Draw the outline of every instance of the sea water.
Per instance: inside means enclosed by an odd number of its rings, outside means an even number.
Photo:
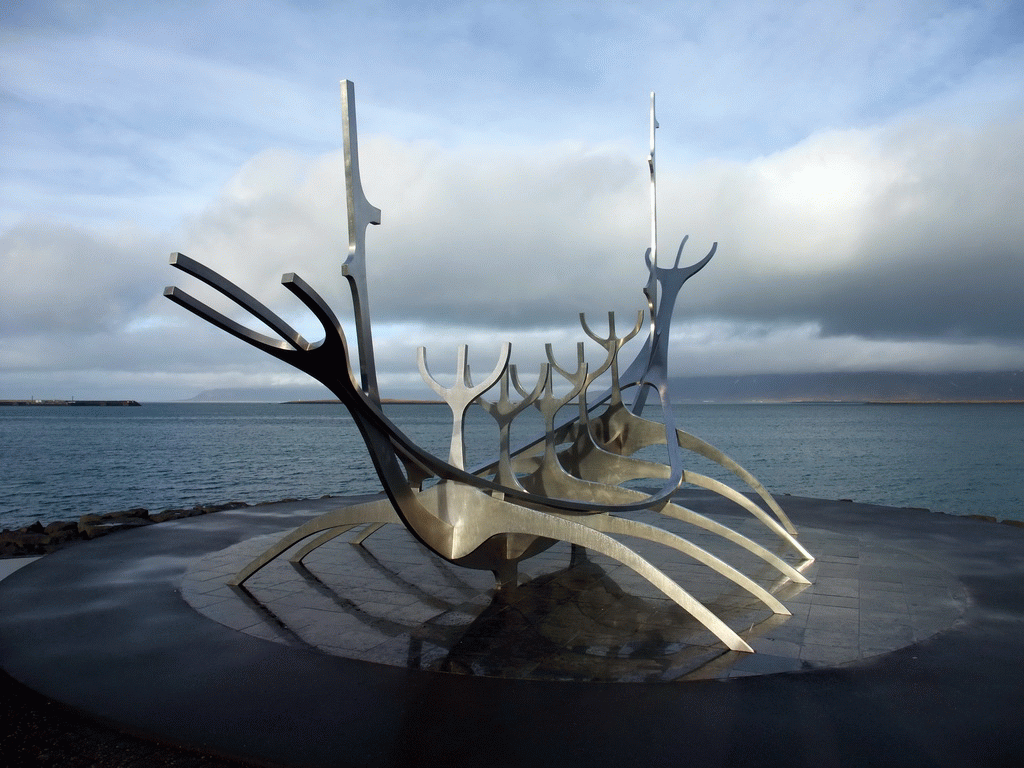
[[[0,407],[0,529],[140,507],[154,511],[233,501],[255,502],[378,492],[381,488],[354,423],[342,406],[319,404],[245,404],[147,403],[140,407]],[[681,405],[673,407],[677,426],[713,444],[751,471],[772,493],[838,499],[905,507],[922,507],[953,514],[982,514],[1024,521],[1024,496],[1020,476],[1024,461],[1024,404],[928,405],[792,404],[788,405]],[[386,411],[413,440],[439,457],[447,458],[451,431],[451,413],[442,405],[388,405]],[[487,415],[478,411],[467,420],[468,466],[491,459],[496,449],[498,433]],[[703,458],[687,453],[686,467],[742,488],[740,481]],[[542,426],[536,413],[514,423],[516,441],[538,434]],[[656,459],[658,449],[649,449],[646,455]]]

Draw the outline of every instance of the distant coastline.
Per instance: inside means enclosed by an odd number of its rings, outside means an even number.
[[[774,400],[765,399],[746,401],[709,401],[697,402],[685,401],[674,403],[678,405],[997,405],[1024,405],[1024,400],[866,400],[859,399],[839,400],[795,399],[789,400]],[[445,405],[445,401],[422,399],[382,398],[381,402],[385,405],[399,404],[404,405]],[[280,404],[294,404],[303,405],[318,404],[339,405],[342,401],[335,399],[300,399],[284,401]],[[626,400],[627,405],[632,404]]]
[[[46,400],[28,399],[26,400],[0,400],[0,406],[32,407],[37,406],[74,406],[97,407],[141,407],[140,402],[133,400],[68,400],[50,399]]]
[[[1024,404],[1024,400],[1016,399],[923,399],[919,400],[905,399],[878,399],[874,400],[856,399],[843,400],[839,399],[763,399],[746,401],[704,401],[699,403],[689,401],[675,402],[676,405],[895,405],[1019,405]]]
[[[914,373],[884,371],[777,374],[757,374],[672,377],[669,382],[670,399],[677,404],[884,403],[962,404],[967,403],[1024,403],[1024,369],[985,372]],[[319,385],[207,389],[189,400],[193,402],[274,402],[332,403],[332,393]],[[417,395],[431,396],[425,390],[391,391],[399,403],[432,403]]]
[[[405,404],[428,405],[445,405],[444,401],[439,400],[421,399],[406,399],[382,398],[381,403],[386,405],[389,404]],[[336,404],[340,405],[341,401],[337,399],[325,399],[305,400],[301,399],[284,401],[283,404],[299,404],[303,405],[314,404]]]

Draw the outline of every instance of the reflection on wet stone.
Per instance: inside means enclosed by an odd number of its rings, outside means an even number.
[[[182,594],[198,612],[231,628],[271,642],[310,647],[324,653],[383,664],[444,673],[544,680],[663,682],[777,673],[851,662],[903,647],[951,626],[967,606],[964,588],[948,574],[921,559],[900,555],[900,566],[879,573],[878,558],[894,558],[889,547],[811,530],[802,532],[807,544],[843,552],[814,563],[811,587],[778,582],[769,572],[750,568],[760,584],[787,602],[793,616],[774,615],[746,593],[697,577],[688,563],[669,563],[664,566],[756,649],[756,655],[728,651],[698,621],[615,561],[562,543],[540,556],[522,573],[520,583],[498,591],[489,573],[453,568],[431,556],[404,529],[389,525],[361,547],[341,536],[295,565],[280,557],[240,589],[224,586],[240,564],[265,547],[268,536],[250,540],[196,562],[186,576]],[[924,600],[930,606],[927,614],[917,610]]]

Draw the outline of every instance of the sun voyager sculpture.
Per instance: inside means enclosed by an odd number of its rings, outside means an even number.
[[[472,383],[465,345],[459,349],[454,386],[442,387],[428,372],[425,349],[419,348],[419,368],[426,382],[452,409],[450,456],[443,460],[416,444],[384,414],[376,377],[366,276],[365,234],[368,224],[380,224],[380,211],[366,200],[360,183],[353,83],[342,81],[342,95],[349,245],[342,271],[351,291],[358,348],[358,373],[354,369],[342,325],[327,303],[295,273],[281,279],[323,326],[324,339],[310,343],[263,304],[219,274],[180,253],[172,254],[171,265],[214,288],[277,334],[276,338],[253,331],[173,286],[164,291],[168,298],[237,338],[301,370],[326,386],[347,408],[358,427],[386,495],[381,499],[334,509],[292,530],[235,575],[230,583],[239,587],[263,566],[305,541],[288,559],[299,564],[314,549],[355,528],[362,528],[352,543],[361,543],[383,524],[402,524],[432,553],[455,565],[492,571],[501,588],[516,584],[518,563],[562,541],[599,552],[631,568],[698,620],[732,651],[753,651],[737,632],[666,573],[626,544],[633,538],[655,542],[720,574],[780,616],[791,613],[772,591],[683,536],[630,517],[643,510],[658,512],[739,546],[777,573],[777,584],[809,584],[800,570],[814,559],[796,539],[796,529],[775,500],[753,476],[718,449],[675,426],[668,393],[667,354],[672,311],[681,286],[709,262],[718,245],[693,266],[679,266],[685,238],[671,267],[659,266],[657,246],[654,94],[651,98],[650,131],[651,245],[646,255],[647,339],[635,360],[620,366],[619,350],[645,326],[643,310],[627,334],[619,336],[611,313],[606,331],[596,331],[581,313],[582,330],[602,349],[595,364],[589,364],[579,343],[575,371],[560,367],[550,345],[533,387],[523,385],[511,358],[511,344],[505,343],[494,369],[478,384]],[[733,501],[760,522],[789,560],[736,530],[673,502],[673,495],[684,483],[706,489]],[[496,422],[500,440],[496,458],[485,466],[466,468],[463,423],[468,407],[480,404]],[[719,481],[683,468],[683,457],[692,451],[728,469],[754,492],[746,495]],[[544,416],[544,433],[523,446],[512,447],[509,430],[514,419],[532,405]],[[659,463],[633,457],[637,450],[664,445],[666,461]],[[660,399],[663,423],[641,416],[651,393]],[[623,485],[634,480],[661,480],[661,486],[648,493]],[[591,385],[607,371],[612,385],[599,394],[590,392]],[[568,380],[568,392],[555,395],[555,375]],[[574,403],[573,416],[558,416]]]

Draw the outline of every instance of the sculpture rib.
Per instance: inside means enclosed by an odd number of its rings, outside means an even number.
[[[356,545],[360,545],[368,538],[377,531],[390,523],[384,522],[376,522],[366,527],[366,528],[350,541],[351,544]]]
[[[289,562],[300,565],[306,556],[320,547],[354,528],[359,527],[358,522],[350,525],[345,525],[329,530],[318,536],[311,542],[307,543],[294,554],[288,558]]]
[[[815,558],[802,546],[796,538],[782,527],[779,523],[756,504],[728,485],[714,479],[695,472],[685,471],[684,482],[712,491],[736,503],[748,511],[775,533],[795,551],[808,562],[813,562]]]
[[[289,562],[300,564],[306,556],[320,547],[352,529],[358,527],[364,523],[356,523],[351,525],[345,525],[333,530],[329,530],[309,543],[305,545],[289,558]],[[348,542],[352,545],[360,545],[376,531],[388,524],[387,522],[374,522],[367,526],[355,537]]]
[[[286,535],[239,571],[227,584],[234,586],[241,586],[253,575],[292,546],[309,537],[326,530],[343,527],[350,528],[361,523],[373,522],[398,523],[402,522],[392,505],[385,498],[374,501],[333,510],[303,524]]]
[[[670,502],[661,509],[660,513],[715,534],[743,548],[780,572],[783,576],[801,584],[808,584],[806,577],[777,555],[748,537],[729,527],[687,508]],[[621,502],[636,496],[642,496],[641,492],[620,486],[600,485],[592,483],[584,488],[593,494],[592,499],[596,507],[594,517],[600,516],[600,505]],[[558,488],[559,477],[555,475],[549,482],[553,488]],[[789,535],[782,531],[786,541],[790,541]],[[781,529],[776,522],[773,530]],[[741,496],[748,505],[753,503]],[[758,508],[762,517],[768,516]],[[799,551],[805,551],[800,546]]]
[[[664,465],[617,455],[597,447],[579,458],[573,447],[559,453],[559,458],[573,468],[577,477],[595,483],[598,478],[605,477],[609,485],[617,485],[630,480],[667,477],[669,468]],[[813,561],[814,557],[787,531],[778,522],[752,501],[728,485],[701,474],[685,469],[683,482],[709,490],[737,504],[749,512],[787,544],[792,549],[807,561]],[[674,505],[670,502],[662,511]],[[799,581],[805,577],[799,576]]]
[[[448,491],[434,496],[438,506],[434,511],[443,519],[447,516],[446,507],[456,505],[464,508],[482,504],[495,510],[496,514],[474,516],[472,523],[455,523],[456,539],[459,543],[457,551],[469,554],[487,539],[496,535],[517,533],[542,536],[590,548],[629,567],[665,594],[696,619],[732,650],[753,652],[749,645],[721,619],[668,576],[634,551],[607,535],[580,522],[501,501],[468,486],[460,484],[450,484]],[[469,494],[477,497],[471,500]]]
[[[741,479],[758,494],[775,514],[786,530],[792,536],[796,536],[798,532],[786,514],[771,495],[753,475],[723,452],[701,439],[682,430],[677,429],[676,433],[680,447],[703,456],[728,469]]]
[[[606,533],[625,535],[658,543],[676,550],[698,561],[728,579],[759,599],[774,613],[782,615],[791,615],[790,611],[776,598],[751,579],[730,565],[685,538],[648,524],[609,515],[596,515],[586,519],[587,527]]]
[[[584,426],[580,425],[578,435],[568,448],[562,450],[558,454],[564,466],[571,467],[574,475],[584,480],[599,481],[614,485],[638,479],[666,479],[669,475],[670,469],[666,465],[617,454],[607,450],[594,441],[592,435],[589,439],[583,434]]]
[[[505,374],[511,354],[511,343],[505,342],[502,346],[497,364],[485,380],[476,386],[472,384],[468,362],[468,345],[460,345],[458,351],[455,383],[450,387],[444,387],[435,380],[429,371],[426,360],[426,349],[419,346],[417,358],[420,374],[427,385],[444,400],[451,410],[453,423],[450,444],[449,463],[460,470],[465,468],[465,456],[464,424],[466,411],[471,403],[488,390]]]
[[[621,451],[625,457],[651,445],[664,444],[666,439],[662,425],[639,417],[629,411],[623,404],[618,407],[611,406],[594,420],[605,431],[597,436],[601,441]],[[723,452],[697,437],[677,428],[675,432],[679,447],[703,456],[730,471],[742,480],[765,501],[791,536],[797,535],[797,531],[788,517],[771,495],[753,475]]]
[[[795,568],[777,555],[748,537],[723,524],[706,517],[688,508],[671,502],[663,508],[662,514],[679,520],[720,536],[736,544],[775,568],[786,578],[803,585],[810,584],[809,580]],[[806,563],[812,562],[806,559]]]
[[[542,364],[537,382],[533,390],[516,403],[512,402],[509,397],[509,382],[514,382],[517,389],[521,389],[518,378],[516,366],[509,364],[500,380],[500,396],[493,404],[478,396],[477,403],[497,422],[499,430],[499,458],[494,478],[497,483],[524,490],[512,464],[510,450],[511,439],[510,434],[511,425],[514,418],[533,403],[540,395],[550,374],[550,364]]]

